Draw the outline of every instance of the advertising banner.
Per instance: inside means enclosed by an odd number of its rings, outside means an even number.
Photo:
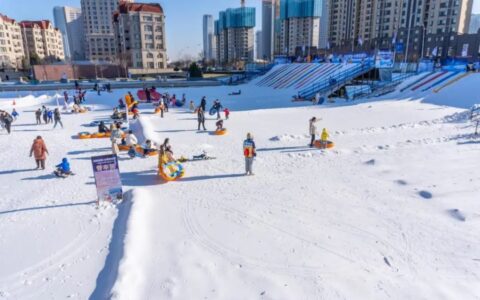
[[[118,159],[116,155],[106,155],[102,156],[91,157],[94,175],[98,198],[98,201],[121,201],[123,198],[123,194],[119,168],[118,163]]]
[[[394,64],[394,53],[391,51],[378,51],[376,56],[376,60],[375,64],[376,68],[381,69],[389,68],[393,68]]]

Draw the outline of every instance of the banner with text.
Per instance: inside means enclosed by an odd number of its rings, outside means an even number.
[[[394,53],[391,51],[378,51],[376,57],[376,62],[375,64],[376,68],[381,69],[389,68],[393,68],[394,64]]]
[[[91,157],[94,175],[98,198],[98,201],[121,201],[123,198],[123,194],[117,155],[105,155],[101,156]]]

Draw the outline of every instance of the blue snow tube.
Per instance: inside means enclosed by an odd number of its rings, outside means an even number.
[[[177,107],[183,107],[185,103],[186,102],[180,101],[176,101],[175,104]]]
[[[213,107],[212,107],[209,112],[210,115],[214,115],[217,114],[217,110],[218,112],[217,108]]]

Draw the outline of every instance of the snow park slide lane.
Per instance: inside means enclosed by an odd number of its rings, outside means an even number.
[[[290,74],[294,73],[294,72],[302,67],[302,64],[296,63],[294,64],[288,65],[282,72],[278,74],[270,80],[267,84],[268,87],[273,87],[278,81],[283,80],[286,76],[290,76]]]
[[[439,85],[460,73],[461,72],[450,72],[452,73],[447,73],[446,76],[445,76],[439,80],[435,82],[431,85],[426,88],[422,89],[422,92],[424,92],[431,89],[432,88]]]
[[[289,73],[298,68],[302,65],[300,64],[286,64],[288,65],[284,65],[279,72],[270,77],[267,81],[263,82],[262,86],[267,86],[269,87],[277,81],[278,79],[283,77],[284,75]]]
[[[303,79],[300,82],[296,83],[295,89],[299,89],[303,87],[303,86],[312,82],[313,81],[317,81],[322,80],[322,77],[328,74],[339,67],[337,64],[322,64],[320,68],[317,69],[314,73],[309,76],[307,76]]]
[[[420,82],[421,82],[436,72],[429,72],[417,80],[412,82],[401,89],[400,91],[403,92],[408,89],[409,89],[415,85],[416,85]]]
[[[301,75],[306,70],[309,68],[309,64],[301,64],[301,68],[300,66],[298,69],[284,77],[274,84],[273,87],[275,89],[280,89],[283,84],[292,80]]]
[[[266,75],[262,76],[264,77],[258,81],[256,85],[259,86],[265,85],[263,84],[268,81],[272,78],[276,76],[277,74],[281,73],[284,69],[288,67],[288,65],[281,65],[279,66],[278,66],[274,69],[269,71]]]
[[[423,82],[417,85],[410,90],[415,91],[425,85],[431,82],[448,73],[447,71],[444,71],[437,73],[429,78]]]
[[[300,72],[294,76],[290,77],[287,81],[285,81],[276,88],[280,89],[284,88],[293,83],[294,83],[306,74],[310,73],[313,68],[313,70],[319,65],[315,64],[306,64],[307,66]]]

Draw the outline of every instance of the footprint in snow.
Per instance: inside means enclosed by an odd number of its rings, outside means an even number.
[[[397,183],[399,185],[406,186],[407,184],[408,183],[404,180],[403,180],[399,179],[401,180],[396,180],[395,183]]]
[[[375,165],[376,164],[376,160],[374,159],[372,159],[367,161],[363,164],[370,165]]]
[[[427,191],[422,191],[424,190],[418,192],[418,193],[422,198],[427,199],[432,199],[433,197],[432,193],[431,193]]]
[[[464,222],[466,221],[466,218],[464,214],[458,209],[449,209],[451,210],[447,210],[448,214],[455,219],[459,221]]]

